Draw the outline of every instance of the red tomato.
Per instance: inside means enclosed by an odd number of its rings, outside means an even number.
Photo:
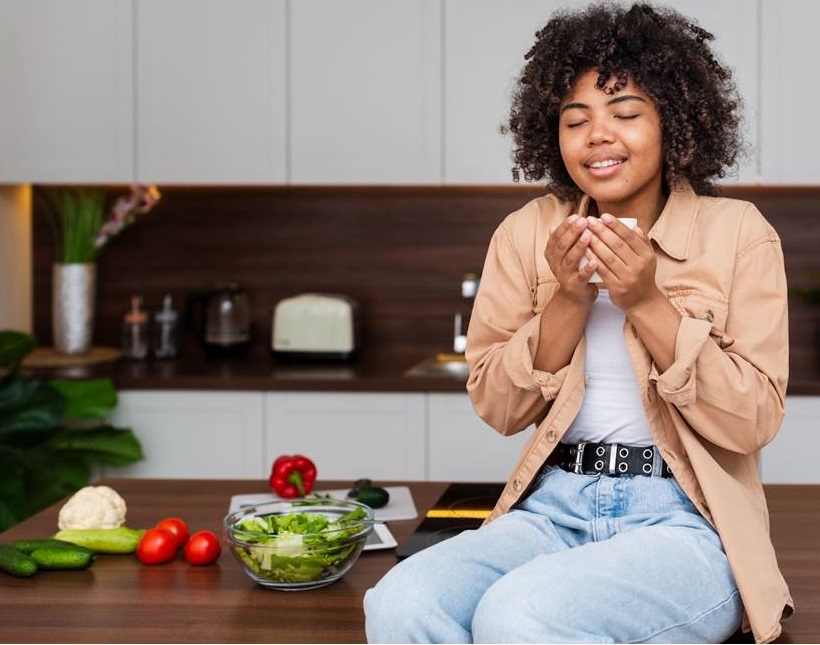
[[[174,558],[177,550],[177,544],[174,534],[167,530],[156,528],[147,529],[140,539],[137,546],[136,554],[138,558],[143,564],[150,565],[155,565],[167,562]]]
[[[189,537],[189,530],[186,522],[180,518],[176,517],[171,517],[160,520],[155,527],[156,528],[167,530],[174,535],[178,548],[183,548]]]
[[[211,530],[200,530],[191,535],[185,547],[185,556],[188,562],[193,565],[208,565],[214,563],[219,557],[221,553],[221,544],[218,537]]]

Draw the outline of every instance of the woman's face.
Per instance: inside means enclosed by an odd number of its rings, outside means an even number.
[[[652,99],[629,80],[621,90],[610,94],[596,87],[598,73],[592,69],[581,75],[562,102],[559,123],[559,144],[564,163],[575,184],[596,202],[600,213],[606,212],[623,217],[637,217],[644,221],[647,216],[653,221],[659,214],[664,202],[662,172],[662,141],[660,117]]]

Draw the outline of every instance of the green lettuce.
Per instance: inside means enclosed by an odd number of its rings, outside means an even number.
[[[248,546],[235,546],[237,554],[257,576],[265,580],[288,583],[309,582],[321,579],[333,574],[358,547],[358,541],[354,539],[369,524],[364,508],[357,508],[334,521],[320,513],[293,512],[285,514],[272,514],[261,516],[249,516],[233,524],[234,535]]]

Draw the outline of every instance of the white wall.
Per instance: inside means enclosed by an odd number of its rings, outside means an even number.
[[[12,329],[30,332],[32,328],[31,303],[31,258],[32,254],[31,233],[31,185],[4,186],[0,184],[0,329]]]

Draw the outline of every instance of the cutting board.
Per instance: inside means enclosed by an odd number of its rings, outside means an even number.
[[[380,521],[403,520],[415,519],[418,515],[410,489],[405,486],[385,487],[390,495],[390,499],[387,505],[374,511],[375,519]],[[231,496],[229,514],[246,506],[252,506],[284,499],[272,493],[261,493],[257,494],[244,494]],[[349,489],[336,489],[332,490],[317,490],[313,492],[324,494],[328,494],[335,498],[345,499]]]

